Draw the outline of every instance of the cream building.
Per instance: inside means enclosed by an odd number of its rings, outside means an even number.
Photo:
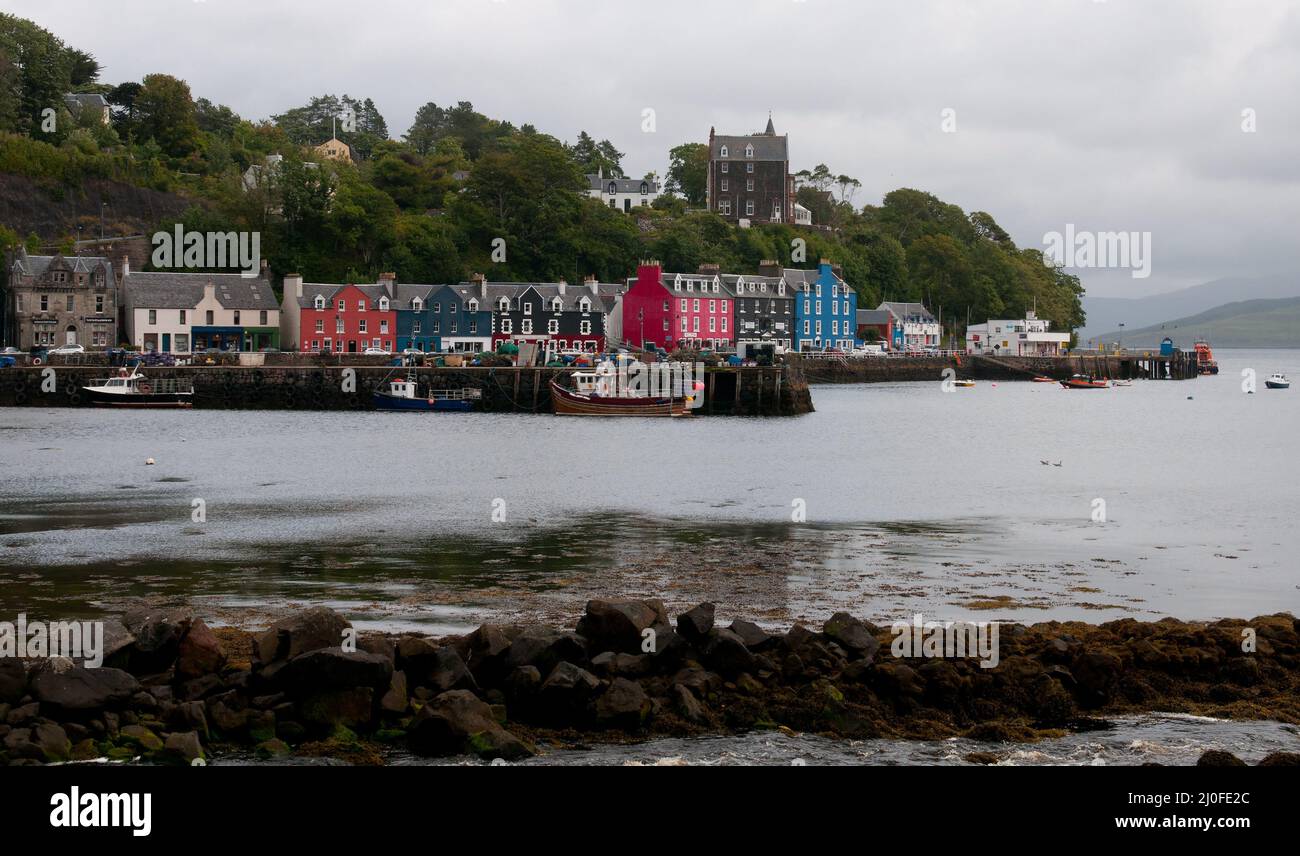
[[[225,351],[252,351],[280,347],[280,310],[268,280],[262,277],[250,278],[235,274],[145,272],[128,274],[124,279],[127,334],[132,346],[143,351],[153,351],[182,355],[213,348]]]

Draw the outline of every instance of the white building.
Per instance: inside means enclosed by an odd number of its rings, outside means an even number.
[[[966,350],[968,354],[983,354],[1025,356],[1058,356],[1069,343],[1070,333],[1050,332],[1050,320],[1038,319],[1035,311],[1026,311],[1026,317],[1022,319],[992,319],[982,324],[968,326],[966,334]]]
[[[629,212],[635,207],[651,205],[660,195],[659,184],[648,179],[610,178],[603,177],[603,170],[595,174],[586,174],[589,184],[588,195],[592,198],[599,199],[610,207]]]
[[[896,350],[923,350],[929,348],[938,348],[940,341],[940,322],[922,303],[906,302],[886,302],[881,303],[876,309],[888,311],[893,317],[894,340],[890,345]]]
[[[255,351],[270,347],[278,347],[280,334],[280,312],[270,284],[264,277],[249,278],[236,274],[141,272],[123,276],[127,337],[132,346],[140,350],[183,355],[211,348],[236,351]]]
[[[812,225],[812,215],[811,210],[797,203],[794,205],[795,221],[795,225]]]

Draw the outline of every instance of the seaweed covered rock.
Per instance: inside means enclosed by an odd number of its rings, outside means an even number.
[[[441,756],[473,754],[486,759],[498,758],[517,760],[535,754],[535,750],[505,729],[496,721],[490,706],[467,690],[452,690],[441,694],[422,707],[408,727],[408,740],[413,751],[425,756]]]

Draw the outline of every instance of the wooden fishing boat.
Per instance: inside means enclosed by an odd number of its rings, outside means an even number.
[[[1099,380],[1087,375],[1076,374],[1069,378],[1060,382],[1063,387],[1067,389],[1104,389],[1109,388],[1109,384],[1107,380],[1103,379]]]
[[[559,415],[624,416],[664,416],[673,417],[690,415],[695,399],[695,395],[653,395],[638,389],[620,389],[620,377],[612,362],[604,361],[591,371],[578,371],[571,374],[571,386],[566,386],[554,379],[550,382],[554,412]],[[696,383],[694,394],[698,394],[702,384]]]
[[[121,369],[116,377],[92,380],[89,385],[82,387],[90,403],[100,406],[139,408],[187,408],[192,406],[193,386],[192,381],[177,379],[149,379],[134,367]]]

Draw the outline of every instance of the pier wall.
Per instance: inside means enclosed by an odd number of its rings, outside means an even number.
[[[193,407],[205,409],[373,410],[372,393],[392,369],[388,366],[318,366],[314,367],[180,366],[144,368],[147,377],[187,379],[194,383]],[[705,369],[705,404],[693,412],[698,415],[778,416],[811,412],[813,403],[805,380],[798,366]],[[477,388],[483,394],[475,409],[486,412],[552,413],[549,380],[572,373],[572,369],[533,367],[466,367],[462,368],[422,368],[415,371],[419,384],[441,389]],[[91,406],[81,388],[118,370],[102,366],[53,366],[0,368],[0,406],[63,407]],[[356,381],[349,389],[347,372]]]
[[[944,369],[952,369],[958,378],[997,381],[1028,380],[1036,376],[1045,376],[1060,380],[1077,373],[1115,379],[1193,379],[1198,376],[1195,354],[1179,352],[1170,357],[1141,353],[1114,355],[1077,354],[1059,357],[976,356],[963,354],[947,356],[890,356],[857,358],[787,357],[787,363],[800,367],[808,383],[865,383],[931,381],[942,381]]]

